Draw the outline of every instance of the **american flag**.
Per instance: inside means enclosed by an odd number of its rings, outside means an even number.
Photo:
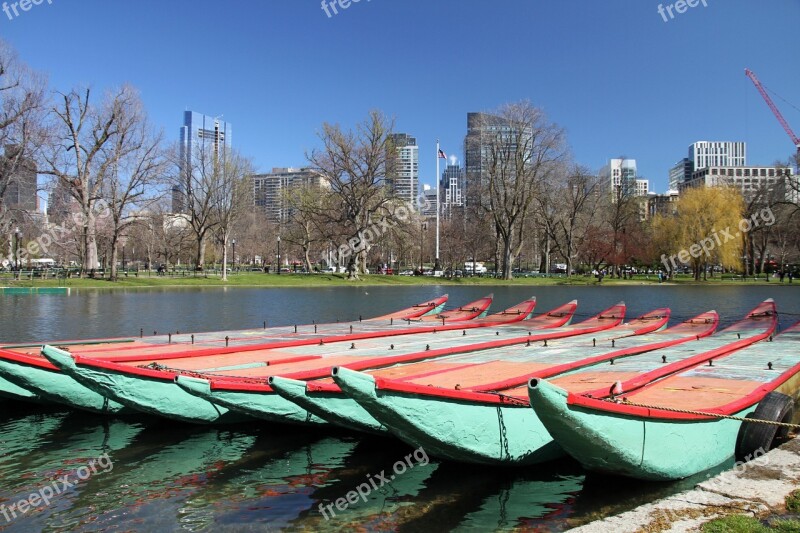
[[[438,157],[440,158],[447,159],[447,157],[443,150],[439,149],[438,152]]]

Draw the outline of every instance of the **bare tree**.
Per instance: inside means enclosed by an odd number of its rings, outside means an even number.
[[[603,202],[604,220],[609,232],[608,251],[604,258],[610,267],[610,274],[622,277],[621,268],[631,257],[632,239],[641,228],[640,219],[640,200],[636,195],[636,176],[625,176],[625,156],[621,156],[619,184],[613,182],[602,184],[602,188],[606,194]]]
[[[311,260],[312,246],[326,241],[326,234],[323,217],[319,216],[323,202],[323,190],[311,183],[292,188],[284,192],[286,204],[289,208],[288,219],[282,237],[286,242],[298,246],[302,254],[304,263],[308,272],[313,271],[313,265]]]
[[[142,212],[155,202],[158,198],[156,189],[166,170],[166,162],[162,149],[163,135],[152,130],[138,96],[133,95],[119,106],[118,131],[112,142],[103,147],[105,158],[111,162],[107,167],[107,175],[102,179],[105,183],[105,199],[110,220],[111,281],[117,281],[117,270],[118,244],[123,234],[135,223],[142,220]]]
[[[125,86],[109,94],[99,106],[92,105],[90,89],[80,90],[76,89],[66,94],[59,93],[59,101],[52,110],[51,134],[53,143],[43,157],[46,167],[42,172],[54,177],[59,183],[78,203],[81,219],[82,257],[81,271],[98,268],[97,235],[97,215],[105,209],[101,201],[105,194],[106,178],[115,162],[112,148],[117,141],[117,136],[123,134],[126,109],[137,104],[138,97],[132,87]]]
[[[528,102],[520,102],[503,106],[495,114],[483,114],[484,128],[493,132],[487,138],[486,187],[490,214],[494,222],[501,246],[502,278],[511,280],[513,262],[524,244],[523,226],[533,202],[540,189],[542,182],[550,177],[558,163],[566,156],[564,131],[547,119],[543,111]]]
[[[247,159],[234,150],[229,149],[221,153],[215,160],[213,171],[207,177],[210,188],[210,212],[215,230],[223,249],[222,259],[222,280],[227,281],[228,246],[233,229],[240,218],[251,210],[253,204],[250,178],[254,173],[252,163]]]
[[[0,39],[0,232],[10,235],[12,226],[16,223],[23,222],[24,212],[5,200],[9,187],[12,183],[18,187],[35,187],[35,183],[22,183],[20,176],[26,174],[35,176],[35,159],[45,137],[44,121],[43,117],[46,105],[45,92],[46,84],[42,77],[33,72],[25,65],[20,62],[14,50]],[[37,193],[33,190],[28,192]]]
[[[307,155],[309,162],[331,184],[331,193],[318,213],[326,226],[341,228],[342,236],[347,238],[347,243],[339,246],[340,253],[348,257],[349,280],[359,279],[359,273],[366,273],[366,259],[372,240],[368,231],[373,224],[388,213],[387,205],[390,200],[385,187],[386,179],[394,174],[397,156],[389,136],[393,128],[393,122],[377,111],[372,111],[366,120],[358,125],[354,131],[344,132],[339,125],[324,124],[319,137],[323,144],[322,148]]]
[[[568,170],[564,180],[559,180],[555,194],[560,208],[556,221],[556,231],[553,240],[567,263],[567,276],[571,276],[579,250],[586,238],[586,233],[594,216],[598,194],[599,183],[597,177],[591,174],[587,168],[579,166],[574,166]]]

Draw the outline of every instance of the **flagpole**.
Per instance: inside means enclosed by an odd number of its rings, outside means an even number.
[[[435,255],[434,276],[439,269],[440,271],[439,257],[440,245],[439,247],[440,219],[440,177],[439,160],[440,148],[439,139],[437,139],[436,154],[436,182],[435,180],[436,188],[436,248]]]

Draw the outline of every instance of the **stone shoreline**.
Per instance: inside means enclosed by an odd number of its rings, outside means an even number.
[[[740,514],[755,517],[764,517],[774,513],[783,513],[786,496],[800,487],[800,436],[740,468],[724,472],[699,484],[692,490],[680,493],[615,516],[609,517],[569,530],[575,533],[601,533],[674,532],[700,531],[702,525],[711,520],[733,514]]]

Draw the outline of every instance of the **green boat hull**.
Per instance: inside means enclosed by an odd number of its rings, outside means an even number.
[[[188,393],[173,382],[91,366],[77,365],[70,354],[49,346],[44,346],[42,352],[53,364],[80,383],[97,393],[133,409],[150,414],[184,422],[199,424],[218,424],[242,422],[253,419]]]
[[[376,389],[373,376],[339,367],[334,377],[342,390],[356,401],[377,420],[387,427],[391,433],[412,446],[421,446],[430,454],[437,457],[462,462],[490,465],[526,465],[537,464],[561,457],[565,454],[552,439],[531,409],[520,405],[479,404],[440,397],[418,397],[410,394]]]
[[[73,408],[103,414],[131,414],[139,412],[93,391],[78,382],[65,373],[0,358],[0,376],[25,389],[37,395],[45,401],[66,405]]]
[[[273,376],[270,380],[270,386],[281,396],[320,418],[334,425],[355,431],[371,433],[381,435],[389,435],[388,429],[379,422],[353,399],[343,393],[315,392],[309,395],[306,390],[306,382]]]
[[[638,417],[572,406],[567,403],[567,391],[539,379],[536,384],[528,387],[531,404],[548,431],[567,453],[589,470],[653,481],[661,481],[681,479],[714,467],[730,459],[734,454],[737,437],[741,425],[741,421],[721,419],[687,421]],[[743,417],[755,408],[751,407],[735,415]]]
[[[307,425],[327,425],[326,421],[317,417],[290,401],[273,392],[266,392],[211,389],[211,384],[208,380],[180,375],[176,379],[176,383],[186,393],[244,416],[280,423]]]
[[[3,377],[0,377],[0,398],[2,398],[17,401],[36,403],[44,403],[40,397],[30,390],[23,388]]]

